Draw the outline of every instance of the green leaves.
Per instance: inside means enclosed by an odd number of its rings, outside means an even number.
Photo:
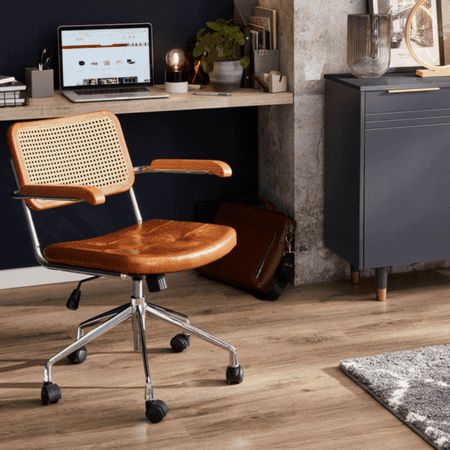
[[[247,56],[245,56],[241,58],[241,66],[245,69],[249,67],[250,63],[250,58]]]
[[[196,45],[193,51],[193,56],[199,59],[196,64],[200,61],[204,62],[203,66],[205,71],[209,74],[213,69],[215,61],[235,60],[238,47],[244,45],[245,41],[244,35],[240,30],[239,26],[231,24],[232,20],[217,19],[215,22],[207,22],[206,25],[211,31],[207,31],[203,27],[197,34],[197,40]],[[244,68],[248,67],[250,61],[248,57],[241,58],[241,63]]]
[[[214,63],[211,63],[213,62],[206,60],[203,66],[203,67],[206,73],[208,73],[208,74],[212,72],[214,68]]]
[[[213,22],[207,22],[206,26],[207,25],[210,28],[215,31],[219,31],[223,28],[219,23]]]
[[[193,51],[193,55],[194,57],[198,57],[202,55],[209,50],[207,49],[210,48],[214,45],[212,37],[209,33],[206,34],[200,37],[198,34],[196,46]],[[203,31],[207,31],[204,28]]]

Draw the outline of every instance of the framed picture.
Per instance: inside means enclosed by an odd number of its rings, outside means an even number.
[[[440,65],[444,64],[444,51],[442,25],[441,0],[427,0],[414,16],[411,26],[411,41],[418,56],[423,60],[433,65]],[[416,70],[418,64],[409,52],[405,42],[405,26],[409,13],[416,3],[416,0],[368,0],[368,12],[376,14],[388,13],[392,14],[391,57],[390,71],[401,71]]]

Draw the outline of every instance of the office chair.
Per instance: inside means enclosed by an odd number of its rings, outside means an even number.
[[[133,292],[129,303],[80,323],[76,341],[47,361],[44,371],[44,385],[41,392],[42,403],[46,405],[58,402],[61,398],[61,390],[52,380],[52,365],[66,357],[74,363],[82,363],[87,357],[86,344],[126,320],[131,318],[135,351],[142,353],[145,375],[146,416],[153,423],[161,422],[169,409],[162,400],[155,400],[150,378],[145,338],[145,315],[163,320],[182,329],[182,333],[175,336],[170,343],[175,352],[181,352],[190,345],[190,333],[230,352],[230,363],[226,371],[226,381],[230,384],[242,383],[243,373],[234,347],[192,326],[187,316],[147,302],[142,291],[144,278],[150,292],[158,292],[168,287],[164,274],[196,268],[220,258],[230,252],[236,244],[236,234],[233,228],[218,225],[157,219],[143,221],[133,189],[135,174],[168,172],[213,174],[222,177],[231,177],[231,168],[221,161],[187,160],[154,160],[150,166],[133,167],[118,118],[110,112],[100,111],[71,117],[13,124],[8,131],[8,142],[12,157],[12,168],[19,188],[12,197],[22,201],[35,255],[40,264],[50,269],[86,274],[89,278],[80,282],[67,303],[68,309],[78,309],[81,282],[101,277],[125,278],[129,276],[133,281]],[[41,250],[31,210],[39,211],[83,201],[93,205],[104,204],[106,196],[129,191],[137,224],[96,238],[52,244]],[[85,330],[94,325],[98,326],[85,334]]]

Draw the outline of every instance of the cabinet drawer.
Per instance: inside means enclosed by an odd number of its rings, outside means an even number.
[[[387,91],[365,92],[365,106],[366,119],[370,120],[370,115],[375,114],[398,113],[412,111],[425,111],[430,110],[431,115],[433,110],[450,108],[450,88],[439,88],[439,90],[432,90],[424,91],[418,90],[405,92],[395,91]]]
[[[450,124],[450,109],[438,110],[444,114],[440,115],[430,116],[429,111],[426,111],[427,114],[422,117],[418,116],[414,117],[409,117],[408,113],[396,114],[395,113],[389,114],[378,114],[370,116],[366,121],[365,126],[366,131],[371,130],[391,128],[402,128],[406,130],[408,127],[427,126],[433,126],[446,125]]]

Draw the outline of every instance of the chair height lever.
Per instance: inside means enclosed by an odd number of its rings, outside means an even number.
[[[95,276],[80,281],[77,287],[72,293],[69,298],[67,302],[66,307],[71,310],[76,310],[78,309],[81,295],[81,287],[82,283],[94,280],[95,279],[102,278],[99,276]]]
[[[146,279],[149,292],[159,292],[168,288],[167,283],[165,276],[165,274],[148,274],[147,276],[146,274]]]

